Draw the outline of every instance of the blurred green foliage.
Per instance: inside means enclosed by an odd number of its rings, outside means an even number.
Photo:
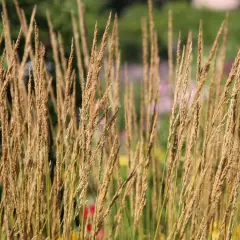
[[[214,39],[218,29],[225,16],[225,12],[216,12],[205,9],[194,9],[184,1],[179,2],[174,2],[165,6],[161,9],[157,8],[154,9],[155,21],[159,39],[159,47],[160,55],[165,57],[167,52],[168,11],[172,10],[174,31],[174,43],[176,46],[179,31],[181,31],[183,41],[186,41],[187,37],[188,31],[192,31],[194,47],[196,46],[198,33],[199,20],[203,19],[204,39],[205,46],[208,51]],[[71,11],[77,16],[77,5],[76,0],[55,0],[51,1],[45,0],[38,1],[34,0],[19,1],[21,6],[25,11],[28,20],[30,18],[33,6],[37,3],[38,10],[37,13],[37,22],[41,31],[41,39],[44,40],[48,39],[48,26],[46,20],[46,10],[49,10],[55,30],[61,32],[63,36],[66,53],[69,53],[72,34]],[[148,15],[147,5],[141,4],[133,4],[123,12],[119,21],[119,33],[122,57],[122,61],[135,62],[141,62],[141,20]],[[97,21],[99,29],[99,37],[104,31],[105,25],[109,14],[109,10],[104,8],[107,0],[95,1],[97,0],[85,0],[87,30],[89,43],[91,43],[95,24]],[[239,46],[240,36],[240,28],[238,22],[239,16],[239,12],[230,12],[229,23],[229,37],[227,49],[227,58],[233,58]],[[13,37],[17,36],[19,28],[19,21],[14,7],[13,0],[9,0],[7,3],[9,11],[9,16],[11,24],[15,28],[12,28]]]
[[[168,13],[171,9],[173,18],[174,42],[175,46],[177,43],[178,35],[181,30],[182,40],[186,41],[189,30],[192,32],[193,40],[193,45],[197,47],[197,42],[199,23],[200,19],[203,19],[204,42],[206,50],[209,50],[215,38],[217,31],[225,17],[225,12],[216,12],[205,9],[193,9],[190,5],[183,3],[174,3],[168,5],[161,9],[155,9],[154,13],[155,17],[155,24],[158,32],[160,53],[165,53],[168,45]],[[120,38],[123,52],[123,58],[127,60],[129,55],[136,58],[135,60],[140,60],[142,55],[138,54],[141,47],[141,29],[140,20],[148,14],[147,6],[143,5],[135,5],[127,10],[120,20],[119,27]],[[229,35],[227,49],[227,58],[234,58],[239,47],[240,37],[240,28],[238,22],[239,16],[239,12],[230,12],[229,23]]]

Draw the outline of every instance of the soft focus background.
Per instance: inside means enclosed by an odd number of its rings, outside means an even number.
[[[156,25],[159,35],[160,54],[163,59],[167,58],[167,48],[168,10],[172,9],[174,32],[174,50],[176,47],[178,33],[181,29],[183,39],[187,38],[188,31],[191,30],[193,34],[193,39],[197,39],[199,19],[203,19],[204,37],[204,41],[206,48],[212,44],[217,30],[224,17],[226,11],[231,11],[229,22],[229,37],[227,53],[228,60],[234,57],[237,49],[240,38],[239,13],[238,9],[239,5],[239,0],[163,0],[155,0],[155,13]],[[136,63],[141,62],[141,30],[140,19],[147,15],[147,0],[85,0],[84,2],[86,9],[86,21],[89,41],[91,41],[93,34],[94,26],[97,20],[100,32],[103,32],[109,12],[117,13],[119,17],[119,29],[122,57],[122,62],[126,61],[130,63]],[[37,15],[37,22],[41,30],[41,38],[47,46],[49,42],[48,33],[48,28],[46,20],[46,10],[48,9],[51,14],[54,25],[56,31],[61,31],[66,49],[69,51],[72,36],[71,11],[77,14],[77,5],[75,0],[19,0],[20,7],[24,9],[28,20],[35,4],[38,8]],[[17,25],[19,25],[18,17],[14,5],[14,0],[8,0],[7,3],[10,11],[9,18],[14,29],[12,29],[15,35],[18,33]]]

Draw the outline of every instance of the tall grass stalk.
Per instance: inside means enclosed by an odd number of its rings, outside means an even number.
[[[110,13],[103,36],[100,41],[97,22],[92,32],[85,25],[85,11],[83,1],[77,0],[78,16],[71,12],[73,35],[71,44],[64,42],[61,33],[53,27],[50,11],[46,15],[51,43],[51,51],[55,67],[54,72],[48,72],[45,64],[46,58],[45,48],[39,37],[41,32],[35,19],[37,8],[33,8],[31,18],[27,19],[17,0],[14,1],[21,26],[17,40],[11,38],[11,27],[7,3],[2,0],[3,12],[2,16],[3,32],[0,42],[2,48],[0,64],[0,98],[1,142],[0,182],[2,189],[0,208],[0,239],[156,239],[214,239],[240,239],[239,229],[240,221],[238,210],[240,177],[239,171],[240,127],[240,49],[238,52],[229,75],[224,74],[228,33],[228,14],[219,29],[206,61],[204,59],[204,30],[202,20],[199,25],[197,49],[194,48],[194,40],[190,30],[186,43],[181,38],[181,31],[179,34],[176,59],[173,55],[174,30],[172,15],[169,11],[168,35],[169,41],[169,82],[174,93],[172,110],[169,117],[168,136],[165,140],[166,146],[161,146],[159,140],[163,137],[161,107],[159,86],[162,80],[159,71],[160,58],[158,44],[158,33],[155,26],[152,0],[148,1],[149,9],[148,16],[142,19],[142,52],[143,69],[140,93],[140,102],[136,102],[137,95],[134,84],[129,77],[128,68],[126,63],[124,84],[120,80],[121,54],[118,31],[118,18]],[[125,140],[121,140],[121,128],[119,124],[123,112]],[[29,77],[25,77],[27,61],[31,61],[32,67],[29,71]],[[93,34],[93,41],[89,44],[87,34]],[[196,89],[192,92],[191,83],[194,77]],[[193,51],[197,51],[197,61],[193,59]],[[64,56],[67,49],[71,52],[68,57]],[[20,55],[20,43],[24,53]],[[82,103],[77,101],[79,95]],[[196,76],[192,71],[196,68]]]

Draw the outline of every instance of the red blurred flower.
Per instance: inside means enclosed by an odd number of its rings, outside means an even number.
[[[84,212],[84,216],[86,219],[91,216],[94,216],[96,210],[95,205],[96,204],[90,204],[90,205],[85,207]],[[103,229],[100,229],[96,236],[97,239],[102,239],[104,237],[104,233]],[[87,223],[86,228],[88,233],[90,233],[93,229],[92,224],[90,223]],[[90,221],[91,222],[91,218]]]
[[[89,213],[89,212],[88,208],[85,208],[84,211],[84,217],[87,218]]]
[[[91,232],[92,229],[92,225],[91,224],[87,224],[87,231],[90,232]]]
[[[84,212],[84,217],[87,218],[89,217],[89,214],[93,216],[95,213],[95,204],[90,204],[89,207],[85,207]]]
[[[89,207],[91,214],[94,215],[95,213],[95,204],[91,204]]]

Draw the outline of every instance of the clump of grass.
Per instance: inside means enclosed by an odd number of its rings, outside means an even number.
[[[6,4],[3,0],[3,23],[4,49],[1,55],[0,73],[1,153],[1,176],[2,192],[0,210],[0,239],[98,239],[208,239],[217,234],[218,239],[238,239],[239,216],[237,210],[239,201],[238,194],[240,181],[239,168],[239,142],[240,113],[239,109],[240,69],[240,50],[238,53],[229,76],[225,79],[223,71],[227,38],[227,16],[220,27],[206,63],[203,62],[203,31],[201,21],[199,27],[196,91],[190,96],[189,92],[192,66],[192,37],[189,31],[187,43],[181,48],[181,34],[179,34],[176,63],[172,55],[173,30],[171,13],[169,13],[169,73],[171,86],[175,88],[173,105],[170,120],[164,166],[153,150],[159,149],[158,136],[162,137],[159,128],[159,85],[160,80],[157,32],[154,22],[152,1],[149,0],[149,21],[145,17],[142,22],[143,41],[143,80],[141,84],[140,116],[137,116],[133,84],[129,81],[127,69],[125,75],[124,106],[120,105],[120,94],[119,73],[121,58],[119,44],[117,15],[113,21],[110,13],[101,42],[98,41],[98,28],[96,23],[90,52],[86,37],[83,3],[78,0],[79,22],[72,12],[72,21],[74,33],[69,56],[66,60],[60,32],[57,35],[51,22],[51,13],[47,13],[55,70],[53,75],[47,72],[45,64],[45,48],[39,39],[39,29],[34,19],[36,11],[35,7],[28,25],[23,11],[16,2],[16,7],[22,27],[16,41],[12,42]],[[124,143],[120,142],[119,110],[124,107],[126,138]],[[76,82],[78,78],[81,89],[81,106],[76,106]],[[29,79],[24,79],[24,71],[27,60],[31,60],[34,66],[29,72]],[[86,214],[90,195],[94,200],[94,208],[92,215]],[[124,152],[127,157],[127,167],[120,166],[120,152]],[[20,58],[18,54],[19,40],[24,41],[24,55]],[[53,114],[49,111],[50,100],[53,104],[54,112],[57,116],[57,125],[53,125]],[[202,98],[204,85],[209,85],[208,98]],[[105,80],[100,78],[100,68],[105,69]],[[77,69],[73,67],[73,59],[77,57]],[[6,59],[7,69],[3,68]],[[220,65],[216,64],[219,57]]]

